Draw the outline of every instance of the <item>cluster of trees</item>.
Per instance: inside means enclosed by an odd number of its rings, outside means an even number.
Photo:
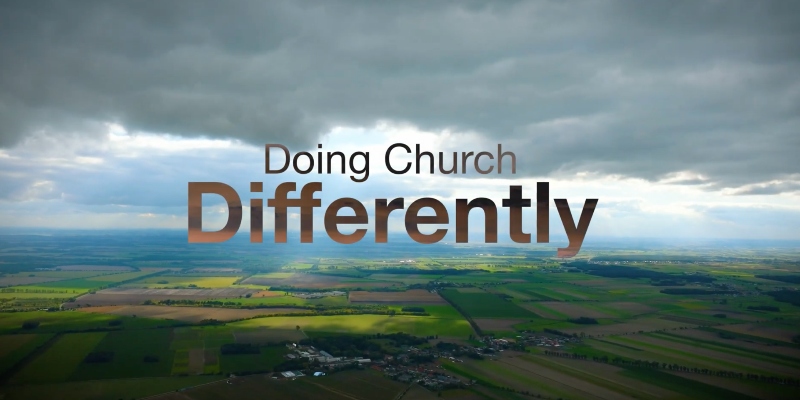
[[[715,278],[708,276],[695,274],[691,275],[678,275],[644,269],[631,266],[609,265],[602,265],[592,264],[582,261],[568,263],[563,265],[576,268],[587,274],[611,278],[643,278],[655,281],[672,280],[690,282],[713,282]],[[601,260],[603,257],[596,257],[591,260]]]
[[[0,293],[37,293],[46,294],[65,293],[69,293],[69,290],[61,289],[33,289],[25,288],[23,289],[15,287],[8,287],[6,288],[1,288]],[[75,290],[72,290],[72,293],[75,293]]]
[[[543,396],[540,394],[534,394],[527,390],[520,390],[513,388],[501,386],[493,382],[488,380],[481,376],[459,370],[458,373],[470,379],[474,382],[486,387],[498,390],[501,390],[531,397],[547,399],[552,399],[552,397]],[[447,364],[442,364],[446,369],[450,369]]]
[[[150,300],[146,300],[141,304],[148,305],[158,304],[172,306],[187,306],[212,307],[247,309],[262,309],[287,308],[308,310],[307,312],[281,313],[266,315],[260,315],[249,318],[239,319],[241,320],[264,317],[293,316],[338,315],[399,315],[430,316],[422,307],[405,307],[399,311],[382,305],[336,306],[328,306],[320,304],[312,305],[291,305],[279,304],[243,305],[238,302],[207,300],[172,300],[168,299],[155,302]],[[218,321],[204,321],[203,325],[213,324]]]
[[[325,291],[318,288],[307,288],[297,287],[289,285],[280,285],[278,286],[270,286],[268,290],[271,291],[297,292],[306,293],[311,293]]]
[[[426,269],[404,268],[380,268],[381,273],[389,274],[412,275],[421,275],[425,274],[432,275],[464,275],[475,272],[481,272],[484,270],[478,269],[457,269],[453,268],[437,269]],[[375,273],[375,270],[366,270],[360,267],[357,271],[367,273]]]
[[[379,344],[373,341],[369,337],[363,336],[354,336],[346,335],[344,336],[338,336],[301,339],[300,344],[313,346],[319,349],[323,349],[331,354],[348,357],[371,357],[381,352],[382,348]]]
[[[687,263],[708,261],[707,257],[680,255],[645,254],[637,254],[633,255],[611,255],[595,256],[590,260],[592,261],[625,262],[654,262],[658,261],[663,262],[674,262]]]
[[[736,291],[726,290],[711,290],[696,288],[668,288],[660,291],[661,293],[673,295],[716,295],[733,294],[737,293]]]
[[[255,345],[247,343],[229,343],[227,344],[223,344],[220,348],[221,354],[225,355],[248,354],[260,354],[260,348]]]
[[[774,306],[765,305],[762,305],[758,306],[748,306],[747,308],[748,310],[759,311],[766,311],[779,312],[781,308]]]
[[[166,299],[158,301],[146,300],[141,304],[146,305],[155,305],[155,304],[171,306],[173,305],[180,306],[191,306],[212,307],[216,307],[237,306],[242,304],[240,303],[231,301],[205,300],[179,299],[179,300]]]
[[[569,320],[568,321],[573,323],[580,324],[598,324],[598,321],[594,318],[586,317],[582,316],[578,318],[567,319]]]
[[[40,322],[38,321],[30,320],[32,321],[27,321],[23,322],[22,327],[22,329],[29,330],[37,328],[40,324]]]
[[[737,336],[732,333],[731,333],[724,331],[718,331],[718,335],[720,338],[727,339],[735,339],[736,337]]]
[[[515,298],[513,296],[503,293],[495,293],[497,296],[506,301],[511,301]]]
[[[367,288],[366,291],[371,292],[402,292],[407,291],[405,287],[399,284],[396,285],[398,286],[379,287],[371,288]]]
[[[792,290],[781,290],[768,292],[766,294],[773,297],[777,301],[782,302],[789,303],[796,306],[800,306],[800,291]]]
[[[787,283],[800,284],[800,275],[755,275],[755,277],[763,279],[772,280]]]
[[[475,323],[471,316],[462,309],[457,303],[450,300],[446,294],[446,290],[440,293],[442,298],[445,300],[462,315],[463,315],[473,329],[479,336],[483,336],[483,332],[476,322]]]
[[[656,361],[638,360],[633,360],[616,357],[610,358],[607,356],[592,356],[591,361],[618,365],[622,366],[646,368],[695,373],[699,374],[712,375],[723,377],[753,380],[772,383],[796,386],[800,386],[800,379],[780,377],[723,370],[715,370],[704,368],[692,367],[671,363],[660,363]],[[569,353],[549,351],[544,351],[544,355],[583,360],[589,360],[589,356],[575,353]]]
[[[654,286],[685,286],[687,281],[683,280],[671,279],[664,279],[662,280],[651,280],[651,285]]]
[[[394,333],[390,334],[362,335],[347,335],[302,339],[299,343],[305,345],[310,345],[338,356],[355,357],[380,358],[384,353],[388,353],[392,354],[397,353],[385,349],[374,340],[377,339],[387,340],[390,345],[394,347],[409,346],[417,346],[425,344],[431,337],[424,338],[402,333]]]
[[[114,353],[110,351],[99,351],[97,352],[92,352],[87,355],[84,359],[84,363],[104,363],[113,361]]]
[[[544,332],[553,334],[566,337],[578,337],[580,336],[576,334],[572,334],[549,328],[544,328],[543,330]]]
[[[460,356],[464,356],[475,359],[483,359],[484,357],[477,353],[473,351],[463,351],[462,346],[452,343],[444,342],[440,342],[435,345],[436,349],[441,352],[449,352],[458,357]]]

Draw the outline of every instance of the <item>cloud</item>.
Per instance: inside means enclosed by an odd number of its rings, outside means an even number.
[[[737,195],[770,195],[784,193],[796,193],[800,191],[800,175],[789,177],[794,179],[782,181],[781,180],[752,184],[728,191],[730,194]]]
[[[372,128],[382,121],[411,125],[423,130],[461,132],[477,135],[487,144],[506,143],[526,156],[519,172],[531,176],[564,176],[584,171],[657,180],[684,170],[703,177],[707,190],[738,188],[799,173],[795,150],[800,148],[800,22],[800,4],[794,2],[684,1],[655,4],[625,1],[569,3],[545,2],[374,2],[348,1],[298,2],[56,2],[10,1],[0,7],[0,145],[7,148],[36,135],[74,135],[95,140],[103,136],[105,123],[117,123],[131,132],[153,132],[189,137],[231,138],[258,145],[274,141],[296,148],[311,147],[321,136],[340,126]],[[700,181],[685,180],[676,184],[694,184]]]

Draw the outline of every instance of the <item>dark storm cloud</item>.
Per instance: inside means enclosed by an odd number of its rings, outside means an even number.
[[[679,170],[703,175],[710,188],[737,187],[784,178],[800,171],[796,156],[800,140],[800,2],[698,1],[648,3],[635,1],[569,3],[547,2],[333,2],[45,2],[11,1],[0,5],[0,146],[9,147],[32,132],[95,132],[97,122],[114,121],[133,131],[163,132],[187,136],[235,137],[258,145],[271,141],[306,147],[334,125],[372,126],[379,119],[410,123],[425,129],[451,129],[478,132],[490,143],[508,143],[525,159],[522,172],[538,175],[592,171],[658,180]]]

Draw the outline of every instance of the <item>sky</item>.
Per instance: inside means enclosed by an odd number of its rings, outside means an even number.
[[[800,239],[800,49],[800,3],[785,1],[572,1],[444,2],[288,1],[182,2],[4,1],[0,11],[0,228],[124,229],[139,228],[187,229],[187,188],[189,182],[223,182],[235,188],[247,206],[250,182],[263,182],[267,199],[280,182],[323,182],[322,208],[315,213],[315,229],[323,229],[324,206],[343,196],[361,200],[372,217],[375,198],[438,198],[453,212],[456,198],[489,197],[500,205],[510,185],[522,185],[525,197],[535,199],[536,182],[549,181],[551,198],[567,198],[577,221],[584,199],[599,199],[586,239],[610,237]],[[517,173],[488,174],[390,174],[383,163],[385,149],[397,142],[436,152],[513,150],[517,158]],[[264,144],[284,144],[295,154],[300,151],[370,152],[370,176],[364,183],[352,182],[346,174],[265,174]],[[227,212],[218,198],[204,195],[204,230],[223,227]],[[500,239],[507,240],[508,212],[499,209]],[[527,234],[535,230],[535,210],[527,210],[523,222]],[[564,234],[554,205],[550,212],[553,235]],[[392,214],[390,230],[403,232],[402,214]],[[483,231],[479,211],[471,219],[471,232]],[[298,230],[297,213],[292,213],[288,229]],[[274,219],[267,209],[264,226],[270,230]],[[246,206],[242,231],[250,225]]]

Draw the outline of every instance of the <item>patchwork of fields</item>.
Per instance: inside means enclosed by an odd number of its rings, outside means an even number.
[[[64,308],[71,308],[97,306],[132,305],[142,304],[148,300],[154,302],[169,300],[206,300],[224,298],[234,298],[256,293],[257,289],[235,288],[201,289],[147,289],[125,288],[112,288],[85,295],[65,304]]]
[[[439,295],[425,290],[412,289],[407,291],[397,292],[375,292],[355,291],[349,292],[349,301],[353,303],[378,303],[401,304],[442,304],[446,303]]]
[[[242,281],[242,284],[265,286],[269,287],[273,286],[302,288],[311,289],[376,288],[398,286],[402,286],[402,283],[390,281],[383,281],[365,278],[317,274],[291,273],[272,273],[270,274],[264,274],[254,275]]]
[[[0,313],[0,398],[44,398],[55,390],[92,391],[83,382],[102,382],[104,392],[127,398],[124,390],[145,395],[160,393],[134,388],[133,379],[152,383],[165,392],[214,380],[232,373],[263,372],[296,366],[286,356],[291,350],[285,345],[313,338],[353,336],[374,338],[400,332],[422,338],[482,347],[481,336],[507,339],[506,351],[475,358],[434,358],[432,362],[466,380],[477,380],[476,386],[442,391],[445,398],[529,398],[529,394],[553,398],[788,398],[785,383],[800,375],[800,306],[768,295],[793,284],[756,277],[766,272],[790,274],[792,266],[748,265],[748,272],[718,263],[643,263],[599,266],[580,261],[564,265],[549,259],[482,254],[456,257],[419,257],[410,262],[342,258],[320,259],[304,258],[268,268],[242,267],[221,258],[205,266],[198,259],[179,267],[147,259],[131,266],[74,264],[0,275],[0,308],[13,312]],[[223,396],[316,396],[320,398],[393,398],[410,386],[387,380],[375,371],[354,371],[302,382],[266,380],[262,375],[180,391],[180,398],[202,399]],[[436,394],[417,387],[402,398],[428,398]],[[223,352],[226,345],[241,345],[242,353]],[[435,342],[418,346],[431,349]],[[173,393],[161,398],[179,398]]]
[[[278,381],[266,379],[262,376],[243,377],[234,379],[231,383],[224,381],[176,393],[165,394],[154,399],[161,400],[199,400],[228,398],[260,400],[266,398],[352,400],[374,400],[395,398],[404,392],[408,385],[388,379],[374,371],[346,371],[338,373],[334,376],[325,376],[303,381],[282,380]],[[420,400],[437,398],[426,390],[422,389],[422,397],[416,397]]]

